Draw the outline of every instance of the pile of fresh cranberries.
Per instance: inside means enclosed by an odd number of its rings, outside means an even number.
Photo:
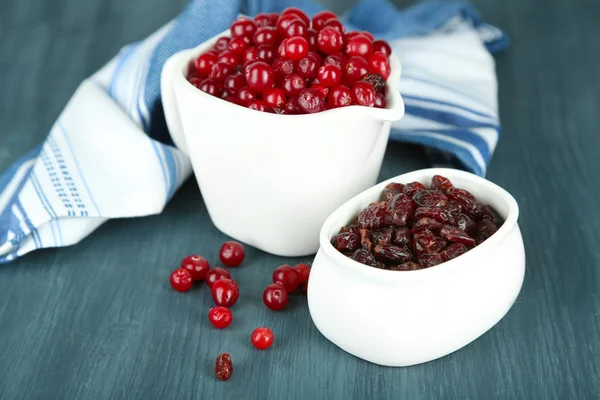
[[[333,108],[355,105],[386,108],[385,82],[391,73],[389,59],[391,48],[384,40],[377,40],[368,32],[347,32],[335,13],[328,11],[322,11],[314,15],[312,20],[299,8],[289,7],[281,13],[259,14],[252,19],[243,17],[233,22],[230,28],[231,37],[220,37],[214,46],[191,63],[188,70],[188,81],[200,90],[238,105],[259,111],[281,114],[299,114],[314,113]]]
[[[379,268],[398,271],[417,270],[437,265],[457,257],[483,242],[496,232],[502,223],[497,214],[490,206],[481,204],[469,191],[455,187],[449,179],[438,175],[432,178],[429,190],[420,181],[406,184],[391,183],[384,188],[382,201],[371,204],[360,212],[355,223],[341,228],[340,232],[332,240],[332,244],[336,249],[352,259],[366,265]]]

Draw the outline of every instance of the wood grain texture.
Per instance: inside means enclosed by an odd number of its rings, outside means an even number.
[[[512,311],[494,328],[467,347],[441,359],[422,365],[401,369],[381,368],[348,355],[322,337],[311,322],[304,298],[296,297],[284,313],[267,312],[260,299],[274,266],[310,259],[283,259],[249,248],[246,264],[232,272],[241,287],[241,299],[234,309],[234,324],[223,332],[212,329],[205,317],[212,300],[206,286],[179,295],[168,287],[168,274],[182,256],[196,251],[215,261],[219,244],[226,239],[212,224],[193,180],[187,182],[160,216],[108,222],[86,240],[67,249],[38,251],[0,269],[0,399],[160,399],[177,398],[312,399],[599,399],[600,391],[600,214],[598,210],[600,159],[599,111],[600,73],[596,38],[600,37],[600,4],[596,1],[481,0],[473,2],[487,20],[504,28],[513,40],[509,49],[497,57],[503,134],[487,176],[514,194],[521,207],[520,222],[526,246],[528,264],[524,287]],[[0,171],[41,140],[81,80],[104,64],[123,44],[141,39],[179,12],[186,0],[2,0],[0,10]],[[396,144],[389,145],[380,179],[428,165],[419,148]],[[248,338],[254,326],[269,325],[277,335],[274,348],[260,353],[252,349]],[[212,375],[213,360],[223,350],[232,353],[235,374],[228,383],[217,382]],[[339,11],[351,1],[325,1]]]

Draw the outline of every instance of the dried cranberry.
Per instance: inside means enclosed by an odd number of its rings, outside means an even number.
[[[418,206],[423,207],[445,207],[447,204],[447,198],[444,194],[439,191],[435,190],[421,190],[413,195],[412,199]]]
[[[371,232],[367,229],[360,229],[360,243],[362,248],[365,249],[370,252],[372,251],[372,245],[373,241]]]
[[[362,78],[362,82],[363,81],[371,83],[376,92],[381,93],[382,93],[385,87],[385,80],[382,76],[377,73],[369,73]]]
[[[452,186],[446,193],[449,199],[453,200],[460,204],[463,208],[464,212],[471,216],[474,215],[477,207],[477,201],[473,195],[469,192],[463,189],[459,189]]]
[[[403,193],[404,185],[399,183],[391,183],[387,185],[386,185],[383,191],[383,196],[385,199],[389,199],[393,197],[395,195],[401,193]]]
[[[359,233],[360,228],[359,226],[355,224],[356,225],[352,225],[345,227],[343,227],[341,228],[339,233],[350,232],[355,233]]]
[[[453,243],[440,253],[440,255],[443,261],[447,261],[455,258],[463,254],[468,251],[468,247],[461,243]]]
[[[216,358],[216,362],[214,370],[215,374],[218,379],[222,381],[226,381],[230,379],[232,375],[233,369],[233,365],[231,357],[228,353],[223,353]]]
[[[477,210],[477,212],[475,216],[477,220],[487,219],[488,220],[496,224],[498,220],[497,214],[496,213],[490,206],[486,205],[480,205]]]
[[[307,113],[314,113],[319,112],[324,110],[325,102],[325,97],[322,92],[316,89],[312,88],[308,88],[301,91],[298,96],[298,105],[301,110]]]
[[[345,47],[345,53],[351,56],[359,56],[366,57],[370,55],[373,51],[373,45],[372,40],[363,34],[359,34],[349,39]]]
[[[424,185],[419,182],[412,182],[405,185],[403,191],[406,195],[412,198],[416,192],[426,189]]]
[[[408,228],[396,228],[393,233],[392,244],[402,247],[409,247],[412,242],[412,231]]]
[[[381,52],[385,54],[388,58],[392,53],[392,50],[390,46],[386,41],[382,40],[374,40],[373,43],[373,51],[376,52]]]
[[[394,233],[394,228],[390,226],[386,227],[381,229],[382,230],[372,232],[372,239],[374,244],[384,245],[388,245],[392,244],[392,241]]]
[[[443,224],[434,219],[425,217],[420,219],[414,224],[412,228],[414,232],[422,230],[427,229],[428,229],[432,231],[441,229],[443,225]]]
[[[326,22],[333,18],[337,18],[336,14],[330,11],[321,11],[317,13],[312,17],[312,27],[317,31],[321,30]]]
[[[468,233],[472,233],[476,226],[475,222],[469,217],[466,214],[460,213],[454,217],[456,226],[462,230]]]
[[[440,222],[447,224],[454,224],[454,218],[447,210],[435,207],[420,207],[415,210],[414,216],[418,220],[425,217],[434,219]]]
[[[492,221],[485,219],[478,221],[476,228],[476,232],[475,236],[479,245],[486,240],[496,232],[498,228]]]
[[[432,254],[424,254],[418,257],[418,262],[425,267],[431,267],[442,263],[443,261],[440,254],[436,253]]]
[[[388,206],[384,201],[380,203],[373,203],[361,211],[358,216],[358,224],[361,228],[372,229],[379,229],[384,223]]]
[[[444,249],[446,245],[445,241],[435,236],[430,230],[425,229],[414,233],[413,237],[415,250],[419,256],[426,254],[439,253]]]
[[[402,263],[411,260],[412,256],[411,252],[406,248],[404,248],[392,245],[376,245],[373,250],[373,253],[376,259],[381,262],[395,264]]]
[[[476,243],[475,239],[471,238],[467,233],[458,228],[451,226],[445,226],[441,228],[440,234],[442,238],[446,239],[451,242],[457,242],[462,243],[470,247],[474,247]]]
[[[394,265],[389,267],[388,269],[390,270],[397,271],[404,271],[417,270],[425,268],[425,267],[421,265],[414,262],[409,261],[398,265]]]
[[[453,186],[450,180],[446,178],[439,175],[435,175],[432,177],[431,184],[431,188],[433,189],[443,191],[441,192],[446,193],[449,189],[453,187]]]
[[[379,268],[383,268],[384,266],[383,264],[379,263],[371,253],[365,249],[359,249],[354,252],[350,258],[360,263],[371,266]]]
[[[241,36],[246,36],[252,38],[257,29],[257,25],[253,20],[246,18],[239,18],[238,20],[234,21],[231,25],[230,29],[232,37]]]
[[[410,219],[413,209],[413,203],[411,199],[407,196],[403,194],[398,194],[390,198],[387,202],[387,212],[385,220],[386,224],[398,226],[405,226],[409,223]]]

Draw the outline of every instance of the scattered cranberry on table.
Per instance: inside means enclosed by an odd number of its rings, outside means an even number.
[[[232,313],[227,307],[222,306],[218,306],[210,309],[208,315],[209,320],[214,327],[218,329],[223,329],[228,327],[231,323],[233,318]]]
[[[212,288],[213,284],[217,281],[223,278],[225,278],[230,279],[231,277],[230,273],[225,269],[221,267],[215,267],[217,268],[210,269],[207,274],[205,278],[205,282],[208,286]]]
[[[268,328],[264,327],[260,327],[255,329],[252,333],[251,337],[251,341],[254,347],[260,350],[268,349],[272,344],[274,340],[274,335],[272,331]]]
[[[243,262],[245,255],[244,247],[240,243],[233,241],[227,241],[221,246],[219,254],[220,259],[223,264],[229,267],[234,267],[238,266]]]
[[[437,175],[432,178],[429,189],[419,182],[412,182],[407,184],[395,183],[388,184],[383,191],[381,201],[372,203],[359,213],[355,224],[342,227],[339,232],[332,240],[332,245],[349,258],[372,267],[398,271],[416,270],[431,267],[458,257],[486,240],[497,231],[502,222],[495,211],[490,206],[482,204],[468,191],[455,187],[449,179]]]
[[[230,379],[232,375],[233,369],[233,365],[231,357],[228,353],[223,353],[217,357],[214,370],[215,375],[218,379],[222,381],[226,381]]]
[[[256,111],[283,114],[308,114],[351,105],[386,108],[385,83],[391,72],[389,60],[392,50],[388,43],[382,40],[375,40],[369,32],[347,32],[337,16],[332,11],[322,11],[314,15],[312,20],[300,9],[291,6],[281,13],[259,14],[253,18],[241,17],[230,25],[231,37],[220,37],[211,49],[200,55],[191,64],[187,79],[192,85],[208,94]]]
[[[179,268],[171,273],[170,278],[170,283],[173,288],[177,291],[182,292],[186,292],[192,287],[193,281],[191,273],[187,270],[183,268]]]
[[[181,264],[181,268],[185,269],[189,271],[194,281],[199,281],[205,279],[206,275],[210,268],[210,263],[203,257],[195,254],[187,257],[182,260]]]
[[[276,311],[281,310],[287,305],[288,301],[288,293],[284,286],[277,284],[272,284],[267,286],[263,293],[263,301],[266,306],[270,309]]]
[[[229,307],[233,306],[237,301],[239,297],[239,288],[236,282],[231,279],[227,278],[221,278],[212,284],[211,289],[211,294],[214,301],[216,305],[220,306]]]

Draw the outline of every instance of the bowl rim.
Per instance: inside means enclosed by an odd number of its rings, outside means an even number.
[[[264,112],[260,114],[268,118],[284,118],[288,120],[304,118],[327,117],[337,114],[350,113],[354,114],[359,111],[362,114],[367,114],[378,119],[392,121],[396,121],[402,118],[405,110],[404,103],[399,90],[387,90],[386,97],[387,107],[383,108],[367,107],[356,105],[331,109],[311,114],[296,114],[295,115],[268,113]],[[245,110],[245,112],[251,112],[256,116],[256,111],[238,105],[205,93],[198,89],[188,82],[185,75],[189,64],[194,57],[207,50],[222,36],[231,36],[230,29],[226,29],[199,45],[193,48],[182,50],[171,57],[178,57],[177,65],[174,69],[175,76],[173,78],[173,82],[177,84],[193,96],[199,96],[207,101],[216,102],[222,106],[230,107],[234,110]],[[386,82],[391,87],[397,87],[400,81],[401,69],[401,62],[395,54],[390,55],[390,64],[391,72]]]
[[[384,279],[388,281],[403,281],[409,279],[433,277],[437,275],[449,273],[463,267],[473,259],[482,255],[505,238],[517,225],[519,210],[518,204],[512,195],[504,189],[491,181],[469,172],[451,168],[427,168],[408,172],[386,180],[358,194],[336,209],[325,221],[320,232],[320,250],[335,263],[340,266],[375,279]],[[451,180],[457,177],[470,181],[497,196],[508,205],[508,214],[502,226],[491,236],[486,241],[467,252],[453,259],[435,266],[418,270],[404,271],[395,271],[371,267],[350,259],[334,248],[330,242],[329,233],[333,227],[334,220],[337,220],[340,214],[346,214],[362,197],[370,197],[374,192],[381,193],[386,185],[393,182],[403,183],[422,179],[434,175],[443,175]]]

